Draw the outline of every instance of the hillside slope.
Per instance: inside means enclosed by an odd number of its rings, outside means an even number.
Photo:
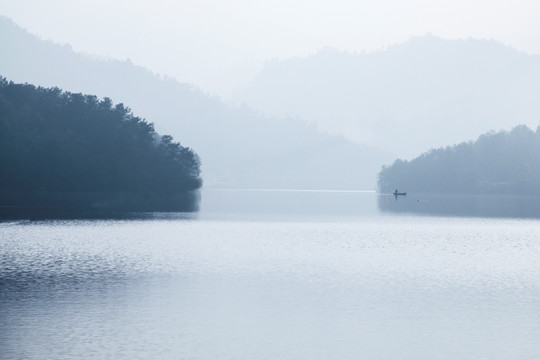
[[[203,176],[207,187],[237,187],[340,188],[370,189],[375,187],[376,175],[381,165],[391,159],[389,155],[372,147],[355,144],[339,136],[330,136],[317,130],[317,126],[289,118],[268,118],[245,107],[235,108],[226,105],[216,98],[208,96],[190,85],[157,75],[128,61],[98,59],[85,55],[74,53],[69,46],[62,46],[39,39],[20,28],[8,19],[0,17],[0,45],[4,52],[0,59],[0,74],[16,82],[28,82],[43,86],[57,86],[72,92],[92,93],[100,97],[109,97],[129,105],[135,113],[144,118],[152,119],[158,131],[182,139],[182,144],[196,149],[201,158]]]
[[[398,188],[409,192],[422,193],[485,194],[540,195],[540,126],[535,132],[522,125],[507,131],[493,132],[482,135],[474,142],[464,142],[450,147],[433,149],[410,161],[397,160],[390,166],[383,168],[379,175],[379,188],[381,192],[391,192]]]
[[[186,203],[170,201],[176,196],[197,189],[201,186],[199,159],[195,152],[173,141],[172,137],[158,135],[151,124],[135,116],[124,105],[114,105],[110,99],[99,100],[94,96],[63,92],[57,88],[37,88],[31,85],[16,84],[0,78],[0,200],[2,211],[7,207],[73,207],[78,209],[113,208],[149,210],[182,209]]]
[[[267,115],[276,116],[294,116],[317,123],[320,127],[336,134],[389,151],[400,157],[411,158],[417,156],[425,149],[455,144],[465,139],[472,139],[490,130],[508,129],[522,123],[534,128],[540,123],[540,56],[523,53],[493,41],[481,40],[445,40],[428,34],[374,53],[348,53],[326,48],[310,57],[271,61],[237,100]]]

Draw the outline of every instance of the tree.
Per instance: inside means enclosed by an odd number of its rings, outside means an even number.
[[[0,178],[0,189],[4,192],[23,192],[27,194],[41,192],[86,192],[129,193],[144,196],[155,196],[196,190],[201,186],[199,157],[193,150],[182,146],[169,135],[161,136],[155,132],[153,124],[133,115],[130,109],[122,104],[114,105],[108,97],[101,100],[95,96],[64,92],[57,88],[42,88],[27,84],[16,84],[0,77],[0,167],[2,171]]]

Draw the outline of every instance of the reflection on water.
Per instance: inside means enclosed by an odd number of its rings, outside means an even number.
[[[540,196],[484,195],[442,194],[420,194],[410,193],[405,196],[395,196],[391,194],[377,194],[373,191],[338,191],[234,189],[206,189],[201,192],[197,191],[178,195],[165,202],[161,198],[152,203],[146,203],[138,207],[86,208],[51,206],[40,207],[28,206],[0,206],[0,220],[27,220],[68,219],[121,220],[187,219],[235,218],[242,219],[290,220],[302,217],[329,217],[379,216],[380,212],[447,216],[536,218],[540,218]]]
[[[378,205],[380,210],[389,212],[400,213],[453,216],[496,217],[535,218],[540,218],[540,196],[499,195],[449,194],[413,194],[405,196],[396,196],[389,194],[383,194],[378,196]]]
[[[0,221],[0,359],[219,359],[385,359],[465,359],[540,359],[540,261],[540,222],[532,219],[500,219],[457,217],[394,216],[392,212],[377,215],[377,194],[352,193],[214,191],[202,200],[200,213],[153,213],[143,218],[19,221]]]
[[[0,219],[9,220],[25,219],[34,220],[59,219],[153,219],[155,212],[164,213],[193,213],[198,211],[201,196],[199,191],[192,192],[178,193],[165,196],[148,196],[120,193],[50,193],[12,194],[8,197],[4,194],[0,194]]]
[[[201,216],[205,218],[218,217],[236,218],[245,220],[263,218],[267,220],[274,219],[287,220],[292,219],[297,220],[302,217],[308,217],[312,219],[319,217],[339,217],[372,216],[377,214],[377,199],[374,191],[349,191],[331,190],[327,191],[307,190],[291,190],[229,189],[205,189],[202,194],[200,210]]]

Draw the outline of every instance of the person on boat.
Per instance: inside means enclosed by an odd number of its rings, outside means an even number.
[[[397,198],[399,196],[404,196],[408,193],[404,193],[402,192],[403,193],[398,192],[397,188],[393,193],[393,195]]]

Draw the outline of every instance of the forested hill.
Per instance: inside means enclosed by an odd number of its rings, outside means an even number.
[[[481,136],[474,142],[464,142],[454,146],[431,150],[411,161],[396,160],[391,166],[384,167],[379,174],[378,185],[381,192],[390,192],[396,189],[402,191],[428,193],[492,193],[515,194],[540,194],[540,126],[535,132],[522,124],[509,131],[492,132]]]
[[[16,84],[0,77],[0,191],[4,194],[21,194],[61,192],[82,193],[124,193],[144,195],[149,197],[189,191],[200,188],[199,159],[196,153],[174,141],[171,136],[161,136],[155,132],[153,125],[133,115],[129,109],[121,104],[115,105],[107,98],[100,100],[95,96],[63,92],[57,88],[43,88],[25,84]],[[17,199],[10,199],[16,203]]]
[[[382,164],[390,161],[396,157],[377,149],[348,141],[342,137],[329,135],[318,130],[317,125],[290,118],[268,118],[246,107],[234,107],[206,94],[189,84],[179,82],[153,73],[149,70],[127,61],[99,58],[74,52],[67,45],[63,46],[37,38],[4,17],[0,16],[0,73],[11,80],[22,83],[26,82],[47,87],[56,86],[73,92],[94,94],[101,98],[106,96],[130,106],[136,115],[152,120],[159,132],[170,134],[182,140],[182,144],[195,148],[202,159],[201,169],[206,187],[231,188],[364,189],[373,189],[376,185],[376,176]]]

